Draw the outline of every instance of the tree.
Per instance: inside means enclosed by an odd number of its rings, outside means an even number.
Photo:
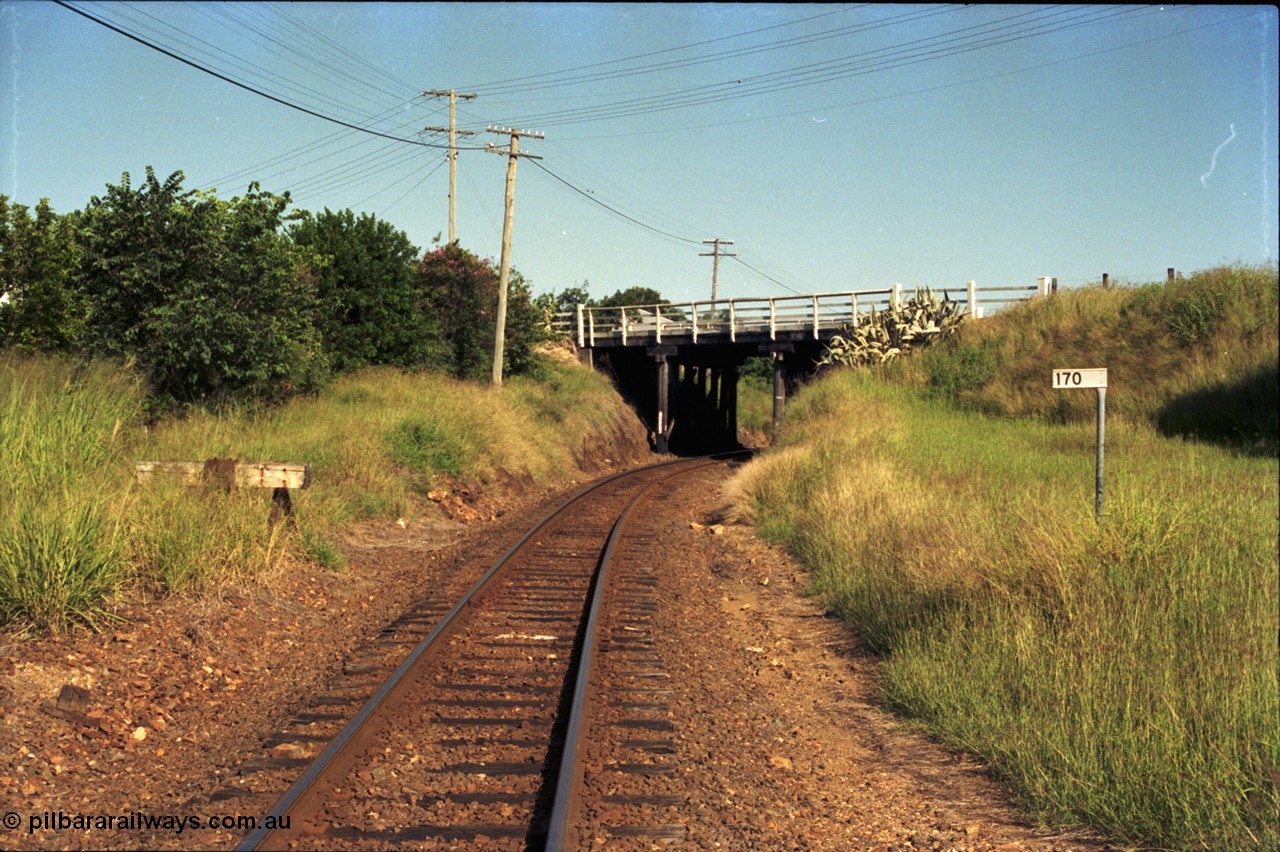
[[[403,232],[369,214],[356,215],[350,210],[332,212],[326,208],[322,214],[300,213],[288,231],[295,245],[303,247],[319,261],[313,270],[319,309],[314,320],[335,370],[345,371],[369,364],[387,364],[408,368],[431,362],[435,334],[417,302],[413,266],[419,251]]]
[[[36,205],[34,219],[25,205],[11,204],[7,196],[0,195],[0,346],[11,345],[30,350],[60,351],[72,349],[79,340],[87,308],[75,289],[73,279],[80,253],[76,237],[74,217],[57,215],[44,198]]]
[[[670,304],[669,300],[665,299],[657,290],[645,287],[634,286],[616,292],[612,295],[601,299],[596,305],[602,307],[653,306]],[[683,312],[672,309],[661,311],[663,319],[684,320]],[[626,311],[628,318],[634,321],[643,320],[646,312],[639,309]]]
[[[599,300],[598,305],[604,307],[617,307],[634,305],[649,306],[669,303],[657,290],[645,287],[634,286],[616,292],[612,295]]]
[[[317,388],[327,374],[319,336],[310,320],[315,310],[314,284],[298,252],[280,231],[290,198],[261,191],[255,182],[244,195],[224,202],[212,194],[183,190],[180,170],[160,183],[149,165],[145,182],[134,190],[128,173],[102,197],[93,198],[83,214],[84,249],[79,282],[90,306],[85,338],[92,352],[135,358],[150,378],[154,396],[181,402],[235,398],[273,399],[293,391]]]
[[[447,370],[455,377],[487,382],[491,374],[499,273],[491,260],[481,259],[455,243],[439,247],[423,256],[417,267],[417,286],[423,311],[435,321],[440,352]],[[514,268],[509,274],[508,309],[504,355],[504,374],[518,374],[530,371],[536,362],[531,349],[543,337],[539,329],[539,315],[533,304],[528,285]]]
[[[548,293],[540,294],[533,299],[533,305],[537,312],[539,325],[545,338],[550,339],[554,338],[553,325],[557,315],[567,313],[574,314],[579,304],[592,304],[588,290],[589,282],[585,281],[581,287],[571,286],[558,293]]]

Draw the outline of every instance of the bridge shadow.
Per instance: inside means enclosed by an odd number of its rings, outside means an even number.
[[[691,346],[636,346],[583,349],[584,357],[611,378],[619,393],[632,405],[646,425],[653,451],[681,456],[699,456],[744,450],[738,436],[738,390],[742,366],[748,358],[762,354],[757,346],[705,345]],[[816,356],[808,347],[797,347],[787,344],[770,353],[775,367],[775,395],[788,396],[797,378],[810,372]]]

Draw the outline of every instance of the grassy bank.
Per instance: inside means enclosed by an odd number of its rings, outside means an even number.
[[[788,406],[780,442],[737,478],[735,504],[766,538],[785,544],[813,571],[812,588],[885,658],[881,687],[888,703],[941,739],[990,761],[1033,817],[1058,825],[1092,825],[1130,843],[1171,848],[1280,847],[1280,688],[1277,684],[1280,597],[1277,555],[1280,466],[1275,455],[1276,285],[1273,270],[1215,270],[1166,286],[1059,294],[968,326],[953,344],[880,371],[837,370],[808,386]],[[1109,367],[1106,512],[1100,524],[1093,518],[1093,394],[1050,390],[1052,366]]]
[[[144,397],[137,381],[112,366],[0,355],[0,622],[58,630],[78,621],[99,622],[108,616],[114,594],[135,589],[199,592],[270,573],[284,560],[300,558],[340,567],[335,537],[345,523],[372,518],[413,519],[438,512],[424,495],[453,481],[485,484],[512,477],[550,485],[580,476],[584,445],[613,440],[628,430],[642,442],[634,417],[602,378],[577,364],[549,364],[541,380],[517,378],[498,391],[436,375],[372,369],[339,378],[318,396],[259,411],[195,413],[146,428],[143,424]],[[266,528],[270,492],[246,489],[230,493],[161,482],[142,488],[134,484],[133,465],[142,459],[203,459],[215,457],[304,462],[312,466],[313,486],[296,499],[297,527]]]
[[[1033,300],[964,327],[948,345],[933,347],[893,365],[893,378],[965,409],[1003,416],[1031,417],[1057,423],[1086,422],[1093,419],[1092,395],[1054,391],[1047,377],[1054,367],[1108,367],[1109,375],[1108,412],[1114,417],[1151,425],[1164,435],[1189,437],[1273,456],[1280,450],[1280,284],[1275,267],[1224,267],[1202,271],[1184,279],[1128,288],[1089,288],[1061,292],[1050,298]]]
[[[1100,526],[1092,517],[1092,429],[995,420],[962,413],[846,371],[810,387],[792,403],[784,445],[748,467],[738,484],[741,505],[768,538],[785,544],[814,570],[813,590],[886,656],[883,683],[886,700],[948,743],[989,759],[1035,817],[1060,825],[1093,824],[1127,841],[1180,848],[1280,844],[1276,771],[1280,764],[1280,706],[1277,702],[1277,463],[1159,437],[1148,430],[1118,427],[1110,435],[1108,513]]]

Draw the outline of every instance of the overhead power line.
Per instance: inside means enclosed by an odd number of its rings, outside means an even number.
[[[596,198],[590,193],[575,186],[548,169],[539,162],[533,161],[535,165],[554,179],[588,200],[624,219],[648,230],[679,241],[696,245],[701,245],[700,241],[688,238],[662,230],[641,221],[620,211]]]
[[[64,0],[53,0],[59,5],[108,29],[173,59],[223,81],[279,104],[322,120],[364,133],[395,141],[427,148],[447,148],[448,146],[436,145],[413,139],[394,136],[328,115],[281,98],[195,62],[117,26],[77,8]]]
[[[806,64],[783,70],[651,94],[637,98],[575,109],[520,116],[511,120],[563,125],[628,117],[723,102],[831,82],[926,62],[1098,23],[1115,18],[1152,14],[1151,10],[1140,7],[1073,8],[1067,10],[1023,12],[995,21],[854,54],[832,61]]]

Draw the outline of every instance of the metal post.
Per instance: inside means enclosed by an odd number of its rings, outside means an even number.
[[[1096,388],[1097,394],[1096,478],[1095,487],[1095,514],[1098,521],[1100,521],[1103,513],[1104,455],[1105,437],[1105,407],[1106,387]]]

